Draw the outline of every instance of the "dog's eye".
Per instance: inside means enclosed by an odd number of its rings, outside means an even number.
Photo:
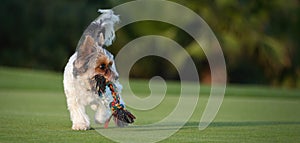
[[[106,67],[106,65],[104,64],[102,64],[98,67],[102,70],[104,70]]]
[[[108,66],[111,67],[113,63],[114,62],[109,62]]]

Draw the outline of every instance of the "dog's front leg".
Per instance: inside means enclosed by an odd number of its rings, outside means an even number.
[[[80,104],[73,98],[72,98],[67,99],[68,109],[70,111],[70,115],[72,123],[73,124],[72,127],[73,130],[86,130],[90,129],[90,124],[88,115],[85,112],[85,106]]]
[[[96,110],[95,115],[95,121],[97,124],[101,124],[105,123],[110,116],[111,115],[110,108],[109,108],[104,105],[105,103],[103,105],[103,102],[106,102],[104,101],[102,102],[100,102],[97,106],[95,112]]]

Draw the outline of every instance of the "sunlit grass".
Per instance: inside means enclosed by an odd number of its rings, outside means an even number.
[[[209,127],[202,131],[198,131],[198,124],[203,111],[205,107],[209,92],[209,87],[202,85],[200,93],[200,98],[196,108],[190,120],[176,133],[162,142],[300,142],[300,99],[299,90],[293,90],[281,89],[257,86],[228,86],[224,101],[215,120]],[[62,86],[62,74],[49,72],[6,68],[0,68],[0,142],[101,142],[113,142],[98,133],[97,130],[81,131],[72,131]],[[180,84],[176,82],[171,82],[168,88],[167,94],[163,102],[153,109],[144,111],[129,108],[137,117],[136,126],[138,127],[159,121],[169,114],[178,101],[178,97],[180,90]],[[134,93],[138,95],[147,95],[151,92],[148,88],[148,81],[137,81],[133,80],[131,83]],[[111,125],[109,130],[118,130]],[[103,126],[92,126],[97,129]],[[126,97],[126,93],[122,96]]]

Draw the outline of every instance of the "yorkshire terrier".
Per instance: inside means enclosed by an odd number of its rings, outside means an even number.
[[[77,46],[76,51],[70,58],[64,70],[64,79],[63,81],[65,94],[66,96],[68,109],[70,113],[70,117],[72,122],[72,130],[86,130],[90,129],[90,123],[88,115],[86,114],[85,107],[89,105],[95,112],[95,122],[101,124],[108,123],[112,115],[114,115],[117,126],[124,126],[128,123],[132,123],[135,118],[132,114],[128,113],[130,117],[120,121],[117,116],[126,116],[126,112],[111,113],[114,111],[111,104],[116,100],[113,95],[117,96],[118,100],[117,100],[119,107],[123,109],[125,105],[120,95],[122,87],[118,79],[119,76],[115,64],[113,55],[104,48],[111,45],[115,37],[114,24],[119,21],[119,17],[114,14],[112,10],[99,10],[102,14],[90,24],[84,32]],[[111,83],[109,88],[107,83]]]

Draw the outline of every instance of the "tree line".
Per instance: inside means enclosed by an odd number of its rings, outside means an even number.
[[[233,83],[266,84],[279,86],[296,87],[300,87],[300,51],[299,49],[300,43],[299,39],[300,35],[300,15],[299,2],[296,0],[291,0],[287,2],[280,0],[268,1],[244,0],[228,1],[216,0],[212,1],[206,0],[197,1],[183,0],[172,0],[191,9],[204,19],[215,33],[222,47],[226,61],[228,73],[228,82]],[[59,71],[62,71],[70,55],[74,53],[77,43],[81,35],[90,22],[98,16],[97,8],[110,8],[129,1],[101,0],[54,0],[50,1],[42,0],[2,0],[0,7],[0,16],[1,20],[0,27],[1,36],[0,41],[1,45],[0,54],[0,65]],[[175,40],[189,52],[193,59],[199,71],[200,78],[204,81],[209,82],[210,74],[208,63],[203,53],[199,52],[193,52],[198,48],[194,40],[185,32],[169,24],[151,21],[144,21],[128,25],[117,31],[117,38],[113,47],[109,50],[115,55],[127,42],[142,35],[153,34],[167,36]],[[169,62],[161,58],[150,56],[138,61],[131,70],[131,76],[138,78],[148,78],[154,75],[160,75],[166,78],[176,80],[178,77],[176,70]],[[167,68],[151,68],[156,66],[169,67]]]

